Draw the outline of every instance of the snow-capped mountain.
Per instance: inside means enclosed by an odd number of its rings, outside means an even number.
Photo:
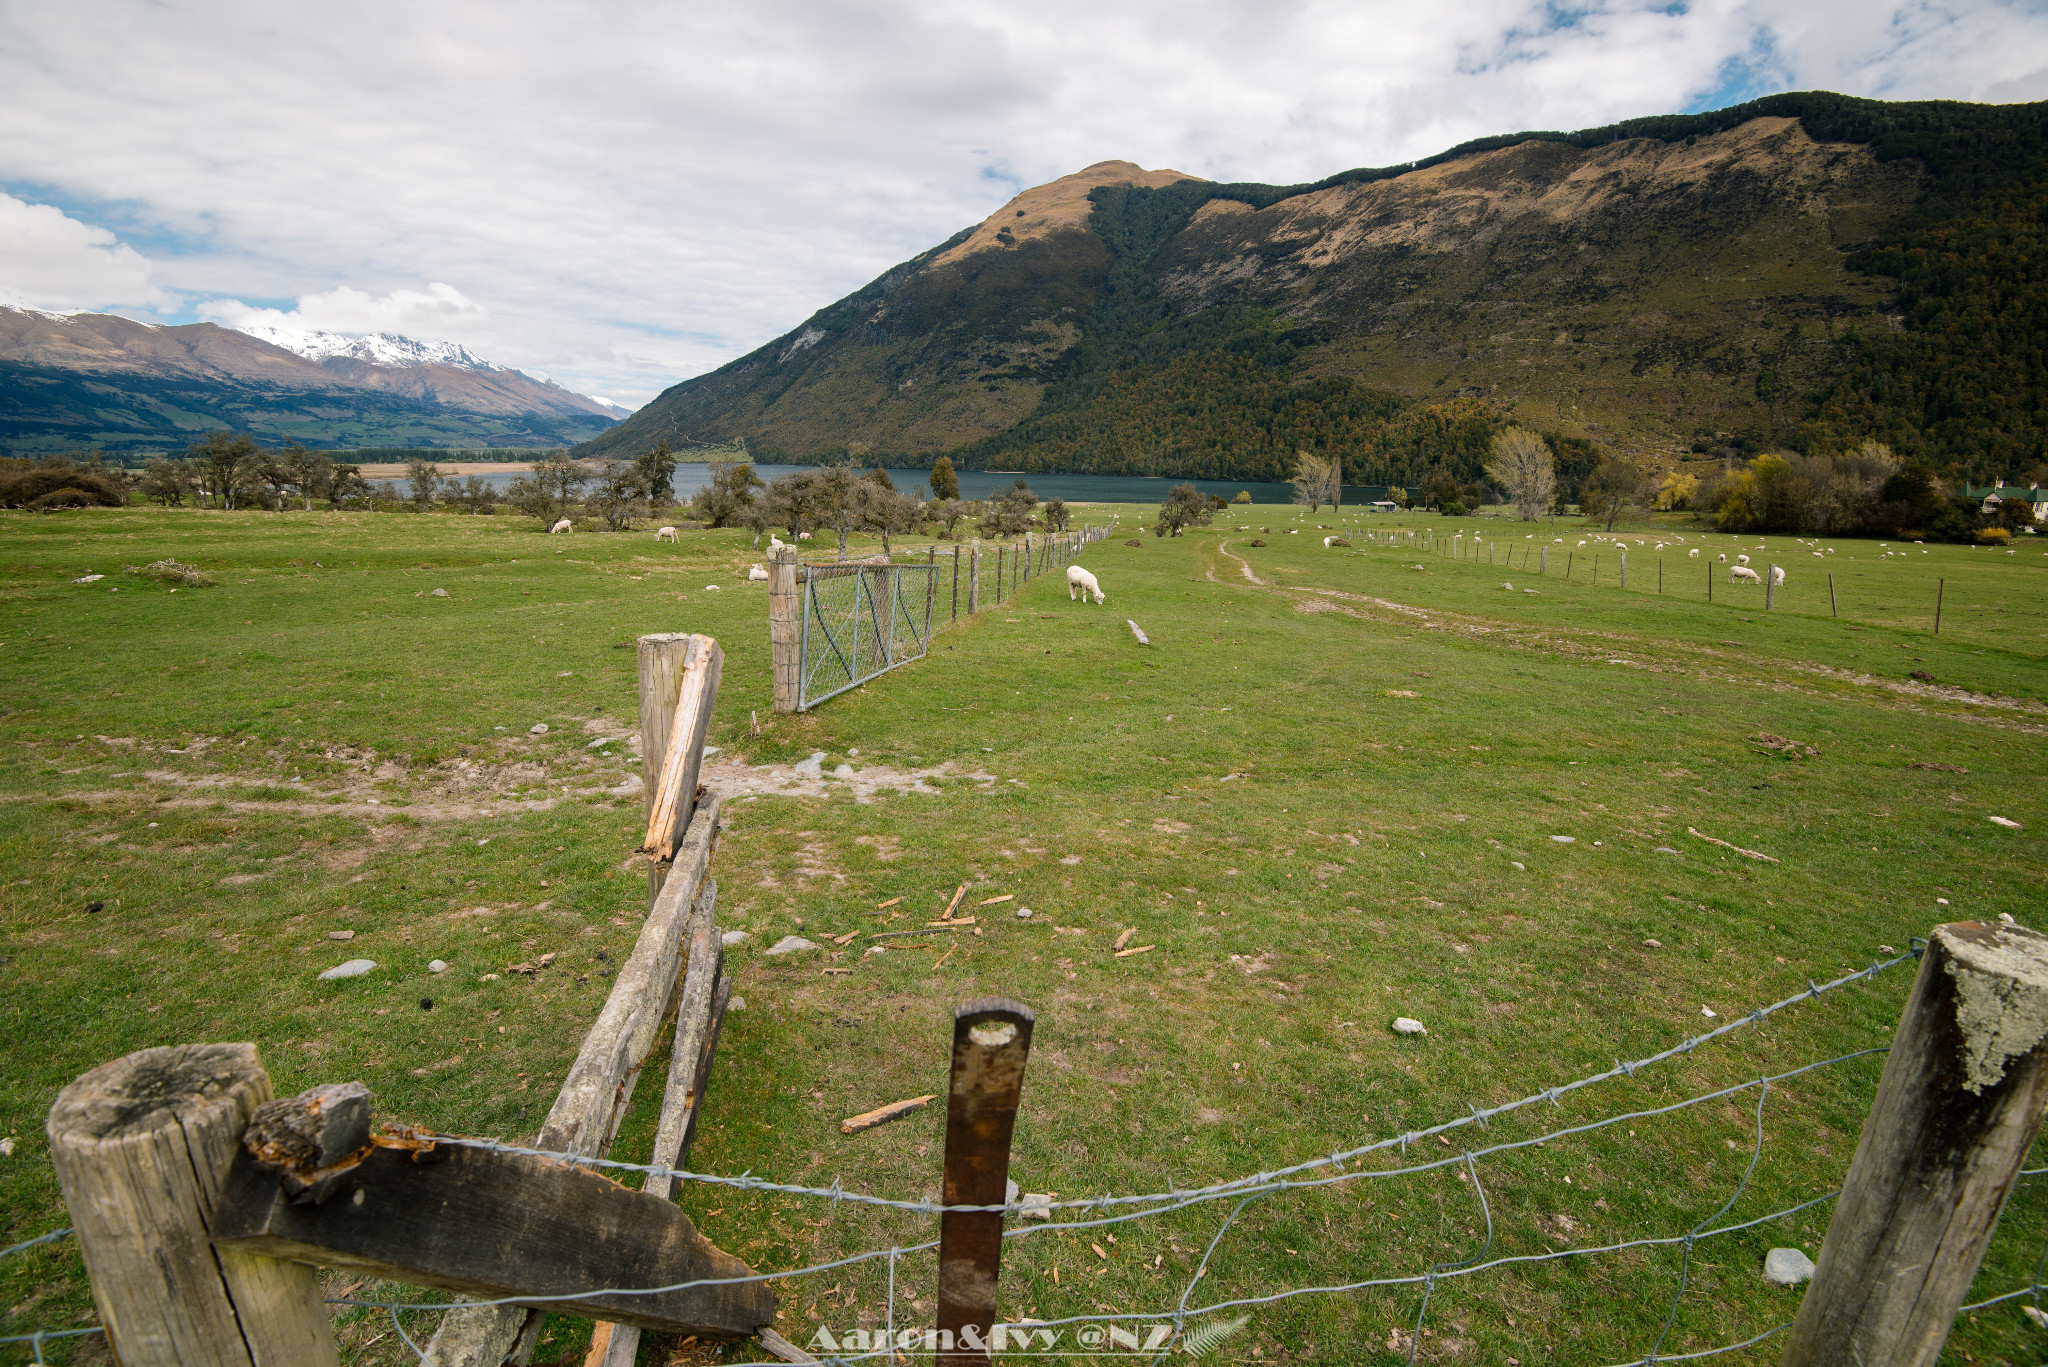
[[[321,330],[293,329],[262,325],[250,325],[235,329],[315,361],[345,358],[382,366],[407,367],[426,365],[447,365],[482,371],[495,371],[507,369],[478,357],[458,342],[425,341],[383,332],[357,336]]]

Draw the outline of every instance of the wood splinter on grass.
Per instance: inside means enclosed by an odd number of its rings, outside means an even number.
[[[1127,619],[1127,625],[1140,645],[1150,645],[1149,639],[1143,630],[1133,620]]]
[[[1016,894],[1004,894],[985,899],[978,903],[979,906],[989,906],[1007,902],[1014,900]]]
[[[1121,952],[1136,934],[1136,928],[1132,927],[1124,930],[1113,943],[1113,950]]]
[[[1779,859],[1771,856],[1737,846],[1730,843],[1704,834],[1689,826],[1688,833],[1709,843],[1726,848],[1750,858],[1773,863],[1781,863]]]
[[[922,1109],[936,1097],[934,1093],[897,1101],[867,1112],[842,1120],[841,1125],[842,1133],[850,1134],[873,1128],[885,1124]]]
[[[963,883],[958,888],[941,916],[941,920],[950,920],[953,916],[968,889],[968,885]]]
[[[1117,952],[1114,957],[1127,957],[1148,952],[1157,947],[1154,943],[1125,949]]]
[[[900,896],[876,904],[876,910],[885,909],[899,904],[903,900]]]

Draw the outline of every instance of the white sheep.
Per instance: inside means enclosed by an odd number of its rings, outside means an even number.
[[[755,564],[750,567],[748,574],[749,581],[767,581],[770,576],[762,564]]]
[[[552,525],[548,534],[554,534],[558,533],[567,534],[572,532],[572,524],[569,518],[562,518]]]
[[[1502,585],[1503,590],[1512,592],[1514,587],[1511,582],[1504,582]]]
[[[813,540],[812,533],[805,531],[797,534],[797,540]]]
[[[1337,538],[1333,537],[1324,537],[1322,543],[1323,547],[1327,549],[1331,546],[1332,542]]]
[[[1726,564],[1728,559],[1726,553],[1718,553],[1717,558],[1719,563]]]
[[[657,542],[664,542],[677,543],[679,539],[677,528],[673,526],[664,526],[657,529],[656,534]]]
[[[1750,556],[1747,554],[1738,554],[1736,558],[1736,564],[1747,566],[1750,562]]]
[[[1755,571],[1743,566],[1731,566],[1729,579],[1731,583],[1743,582],[1761,584],[1761,579]]]
[[[1700,552],[1698,548],[1693,548],[1688,551],[1688,558],[1697,558]]]
[[[1577,548],[1583,548],[1587,545],[1587,541],[1582,539],[1577,544]]]
[[[1786,572],[1782,566],[1772,565],[1769,571],[1770,584],[1774,587],[1784,586],[1787,577]]]
[[[1078,565],[1069,565],[1066,576],[1070,592],[1070,601],[1075,599],[1077,591],[1081,600],[1085,602],[1091,592],[1098,604],[1106,602],[1106,595],[1101,588],[1095,575]]]
[[[771,532],[770,537],[770,548],[771,552],[777,549],[783,548],[787,543],[783,542]]]

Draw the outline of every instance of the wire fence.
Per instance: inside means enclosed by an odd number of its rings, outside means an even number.
[[[1839,1188],[1740,1221],[1727,1219],[1752,1185],[1764,1155],[1766,1108],[1775,1087],[1797,1078],[1888,1053],[1889,1045],[1860,1049],[1651,1106],[1410,1161],[1410,1149],[1545,1104],[1558,1108],[1573,1093],[1637,1075],[1829,993],[1864,983],[1919,957],[1925,947],[1917,942],[1908,952],[1765,1005],[1661,1051],[1493,1106],[1476,1106],[1436,1124],[1204,1186],[1043,1202],[1031,1209],[1065,1216],[1017,1222],[1003,1232],[1005,1242],[1106,1229],[1211,1204],[1230,1203],[1173,1302],[1153,1309],[1021,1319],[994,1326],[988,1344],[995,1351],[1050,1349],[1061,1330],[1094,1331],[1101,1350],[1159,1362],[1177,1348],[1221,1337],[1231,1314],[1305,1298],[1404,1290],[1420,1292],[1411,1328],[1395,1331],[1386,1346],[1415,1363],[1438,1289],[1497,1270],[1604,1257],[1634,1250],[1678,1249],[1680,1258],[1675,1287],[1654,1340],[1642,1355],[1611,1367],[1640,1367],[1712,1357],[1761,1344],[1791,1327],[1788,1322],[1713,1348],[1665,1353],[1692,1284],[1695,1252],[1701,1245],[1828,1205]],[[1480,1162],[1753,1093],[1748,1161],[1727,1197],[1713,1212],[1683,1231],[1533,1253],[1494,1254],[1495,1218]],[[1218,1251],[1254,1203],[1284,1193],[1408,1178],[1455,1169],[1485,1229],[1478,1247],[1464,1258],[1434,1261],[1419,1270],[1197,1301]],[[526,1295],[460,1304],[543,1308],[601,1296],[663,1295],[692,1288],[771,1282],[786,1284],[873,1264],[886,1265],[885,1301],[880,1324],[835,1337],[818,1361],[853,1365],[942,1347],[935,1330],[898,1325],[903,1260],[937,1250],[938,1239],[891,1244],[785,1270],[651,1287],[589,1288],[557,1295]],[[953,1205],[825,1187],[635,1163],[456,1135],[425,1135],[436,1143],[538,1157],[620,1175],[636,1174],[725,1189],[911,1213],[926,1220],[951,1212],[1027,1213],[1021,1199],[997,1205]],[[333,1306],[379,1311],[422,1364],[427,1354],[401,1317],[446,1312],[455,1303],[343,1295],[328,1300]],[[1961,1307],[1967,1313],[2025,1298],[2039,1305],[2048,1273],[2048,1247],[2043,1248],[2030,1283]],[[40,1364],[45,1344],[103,1332],[95,1327],[0,1337],[0,1344],[29,1344]],[[0,1251],[2,1259],[69,1236],[62,1228]],[[1362,1163],[1373,1156],[1393,1157],[1394,1167],[1366,1168]],[[2022,1178],[2048,1173],[2046,1167],[2022,1170]]]

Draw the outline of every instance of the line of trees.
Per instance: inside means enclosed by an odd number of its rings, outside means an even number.
[[[769,529],[785,530],[792,540],[805,533],[832,532],[842,557],[852,533],[879,534],[886,554],[895,536],[931,532],[950,539],[966,523],[985,537],[1009,537],[1033,530],[1060,530],[1069,526],[1070,512],[1062,499],[1040,501],[1023,478],[986,500],[960,500],[953,470],[943,457],[933,473],[933,485],[952,490],[948,495],[920,487],[906,494],[880,467],[864,472],[847,465],[795,472],[764,483],[746,462],[711,462],[708,483],[691,499],[690,512],[706,526],[751,528],[757,543]]]

